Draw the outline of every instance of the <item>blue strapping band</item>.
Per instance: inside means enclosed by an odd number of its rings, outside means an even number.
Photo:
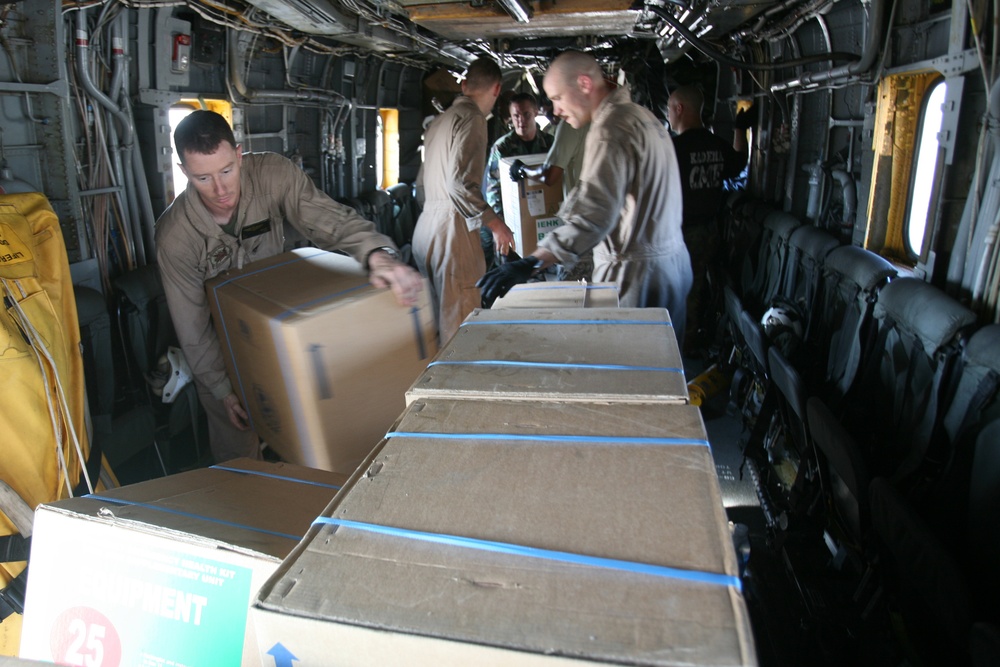
[[[247,525],[204,516],[140,502],[131,501],[94,494],[89,494],[81,497],[117,504],[141,507],[152,510],[232,527],[250,531],[298,541],[302,539],[302,535],[293,535],[264,529]]]
[[[224,286],[232,282],[238,281],[252,275],[268,271],[286,265],[299,262],[326,252],[317,248],[316,252],[305,255],[298,254],[289,260],[265,267],[223,280],[213,288],[213,296],[215,300],[217,309],[221,314],[221,307],[219,303],[219,290]],[[224,317],[220,317],[220,321],[227,344],[230,350],[230,358],[236,373],[236,379],[240,392],[243,406],[249,405],[239,369],[239,365],[235,363],[235,359],[230,341],[227,322]],[[252,413],[248,413],[248,422],[252,430],[256,428]]]
[[[423,439],[497,440],[542,442],[607,444],[616,445],[658,445],[681,446],[710,446],[709,440],[700,439],[671,437],[633,437],[586,435],[546,434],[466,433],[412,432],[390,431],[385,434],[384,438],[403,437]]]
[[[639,320],[597,320],[591,319],[589,320],[468,320],[462,323],[460,327],[476,325],[583,325],[589,324],[600,325],[645,325],[672,326],[672,322]]]
[[[299,478],[268,473],[261,471],[250,470],[235,468],[222,465],[213,465],[209,468],[237,473],[269,478],[315,486],[337,490],[341,489],[341,486],[314,481],[306,480]]]
[[[314,305],[327,302],[360,289],[367,288],[371,285],[367,282],[332,294],[325,294],[302,304],[294,308],[291,308],[276,316],[275,319],[280,320],[286,319],[291,316],[297,314]]]
[[[518,286],[517,291],[534,291],[543,290],[566,289],[576,289],[595,290],[599,289],[612,290],[617,290],[617,286],[607,285],[555,285],[533,284],[529,286]]]
[[[618,364],[596,364],[574,363],[539,362],[504,360],[490,360],[479,359],[475,360],[439,360],[430,362],[427,366],[446,365],[476,365],[499,366],[511,366],[540,368],[567,369],[571,368],[593,370],[648,371],[660,372],[683,373],[683,369],[678,367],[639,366]]]
[[[410,539],[456,547],[573,564],[683,580],[691,582],[733,587],[741,592],[741,582],[739,577],[728,575],[598,557],[492,541],[391,527],[328,517],[318,517],[313,523],[346,527],[389,536]]]

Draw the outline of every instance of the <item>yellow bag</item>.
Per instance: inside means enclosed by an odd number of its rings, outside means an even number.
[[[85,384],[78,321],[68,260],[58,219],[43,194],[0,195],[0,294],[5,302],[0,317],[0,390],[0,429],[3,451],[0,457],[0,476],[32,510],[39,504],[71,496],[78,485],[87,491],[99,489],[96,471],[87,474],[83,464],[91,452],[85,426]],[[0,621],[0,655],[17,655],[20,636],[20,614],[13,614]],[[25,561],[0,563],[0,590],[8,586],[26,567]],[[9,517],[0,511],[0,536],[15,535],[19,532]]]

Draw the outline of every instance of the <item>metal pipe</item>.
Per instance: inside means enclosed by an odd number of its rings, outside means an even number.
[[[150,253],[153,246],[153,230],[155,219],[145,171],[137,142],[133,140],[124,147],[129,168],[126,172],[127,195],[134,210],[134,230],[136,250],[136,266],[144,266],[152,259],[146,255],[148,248]],[[122,12],[115,17],[112,24],[113,73],[110,99],[118,98],[131,135],[135,137],[135,126],[128,93],[124,82],[128,81],[128,60],[125,53],[125,37],[128,18],[126,13]]]
[[[846,170],[835,169],[830,171],[832,178],[837,181],[841,188],[843,201],[843,224],[849,223],[853,227],[855,223],[854,217],[856,216],[857,208],[857,189],[856,184],[851,174]]]
[[[89,73],[89,37],[87,23],[87,8],[81,8],[77,14],[76,46],[77,50],[77,70],[80,81],[87,93],[113,116],[121,126],[126,138],[125,144],[130,146],[132,139],[131,126],[124,114],[94,83]],[[131,231],[125,239],[130,256],[135,257],[138,249],[134,231],[137,224],[135,218],[138,206],[134,198],[134,190],[128,187],[126,171],[123,167],[119,141],[114,126],[108,127],[109,149],[117,182],[123,186],[129,206],[118,196],[119,207],[128,218],[128,227]]]
[[[827,70],[806,73],[799,77],[771,85],[771,92],[777,92],[830,81],[846,77],[851,77],[869,71],[874,63],[879,52],[882,38],[881,31],[885,9],[885,0],[871,0],[871,11],[868,23],[868,34],[861,58],[854,62]]]
[[[855,60],[859,58],[856,54],[839,53],[817,54],[779,63],[750,63],[734,59],[721,53],[686,28],[673,14],[662,7],[650,6],[649,10],[661,18],[670,25],[689,43],[696,49],[710,58],[726,65],[740,69],[767,71],[774,71],[809,64],[834,60]]]
[[[227,31],[229,60],[229,81],[232,87],[246,102],[263,101],[308,102],[316,102],[326,104],[338,104],[346,101],[342,95],[310,90],[269,90],[249,89],[244,81],[240,67],[242,60],[238,47],[238,40],[228,36],[230,31]]]

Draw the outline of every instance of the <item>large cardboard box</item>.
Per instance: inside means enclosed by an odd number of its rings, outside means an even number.
[[[533,167],[542,165],[547,157],[544,153],[505,158],[501,158],[499,170],[501,179],[501,196],[506,224],[511,228],[515,239],[515,249],[522,257],[530,254],[537,248],[537,244],[548,232],[562,224],[556,215],[562,202],[562,176],[547,185],[538,180],[529,178],[514,182],[510,177],[510,167],[515,160],[521,160],[526,166]]]
[[[286,652],[304,665],[351,665],[466,666],[627,664],[648,666],[753,665],[756,661],[750,624],[713,459],[697,407],[682,405],[487,402],[432,399],[411,404],[365,466],[358,470],[303,541],[262,588],[252,610],[262,655]]]
[[[261,665],[248,615],[252,596],[283,559],[292,551],[313,521],[348,478],[344,475],[294,466],[239,459],[220,466],[196,470],[88,496],[41,505],[36,511],[20,657],[70,665],[209,667]]]
[[[433,313],[429,305],[429,291],[426,287],[416,308],[399,307],[390,290],[372,288],[363,269],[352,258],[311,248],[292,251],[224,274],[206,284],[215,324],[221,340],[230,377],[249,412],[253,428],[285,461],[350,474],[397,418],[405,404],[405,392],[436,352],[436,335]]]
[[[459,329],[407,392],[407,402],[427,397],[504,399],[509,400],[565,400],[627,402],[687,402],[688,396],[679,347],[666,309],[648,308],[529,308],[513,310],[476,310],[468,316]]]
[[[619,306],[619,293],[617,285],[609,282],[591,283],[584,281],[547,281],[545,282],[534,282],[516,285],[505,295],[494,302],[491,307],[492,310],[516,308],[615,308]]]

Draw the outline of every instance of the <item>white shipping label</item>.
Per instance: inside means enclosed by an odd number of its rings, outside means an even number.
[[[544,215],[546,211],[545,206],[544,190],[536,190],[526,193],[526,196],[528,211],[530,216],[533,217]]]

